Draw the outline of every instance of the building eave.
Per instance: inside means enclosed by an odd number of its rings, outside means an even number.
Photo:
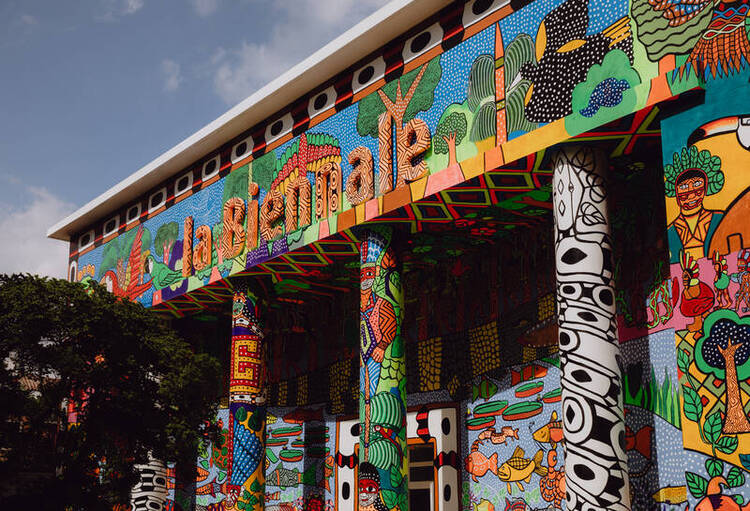
[[[238,135],[272,115],[408,30],[420,21],[429,17],[450,4],[451,0],[394,0],[238,104],[222,115],[48,229],[47,237],[68,242],[73,235],[133,200]]]

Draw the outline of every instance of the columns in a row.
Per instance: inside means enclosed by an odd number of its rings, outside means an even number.
[[[607,162],[593,150],[581,147],[565,147],[554,157],[554,218],[563,419],[566,449],[565,461],[567,508],[573,510],[631,510],[624,438],[621,363],[616,327],[610,228],[603,175]],[[402,333],[403,297],[400,263],[393,248],[393,232],[388,229],[374,227],[362,234],[360,247],[361,277],[360,284],[359,509],[365,511],[408,510],[405,359]],[[262,509],[264,501],[265,359],[255,297],[246,288],[236,291],[233,306],[230,396],[230,425],[232,442],[230,484],[240,501],[253,505],[245,509]]]
[[[363,232],[360,248],[361,267],[360,294],[360,394],[359,402],[360,432],[359,464],[359,509],[366,511],[384,511],[398,507],[403,511],[408,511],[408,481],[406,429],[406,389],[404,343],[402,335],[403,303],[400,263],[392,246],[392,230],[384,228]],[[230,392],[230,495],[248,509],[261,510],[264,504],[265,402],[266,363],[262,329],[258,317],[257,299],[247,288],[240,285],[234,293],[232,322]]]
[[[392,230],[374,228],[361,235],[360,254],[360,376],[359,409],[360,433],[358,487],[359,510],[364,511],[384,511],[398,507],[403,511],[408,511],[408,478],[406,428],[406,388],[404,342],[402,332],[403,310],[403,294],[400,263],[392,245]]]
[[[555,247],[562,397],[562,416],[566,449],[565,466],[567,510],[608,510],[627,511],[631,510],[626,452],[624,446],[624,420],[622,394],[621,358],[617,335],[611,240],[604,175],[607,165],[602,155],[587,147],[565,147],[555,155],[553,185],[554,195]]]
[[[265,501],[265,466],[266,384],[266,351],[263,341],[263,333],[258,316],[258,299],[249,289],[241,283],[237,287],[233,298],[232,319],[230,377],[229,388],[229,423],[230,447],[229,457],[230,463],[229,478],[230,499],[241,505],[236,508],[248,510],[263,510]]]

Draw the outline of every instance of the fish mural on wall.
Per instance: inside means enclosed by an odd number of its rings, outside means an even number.
[[[496,392],[486,398],[480,393],[472,392],[473,401],[468,403],[468,414],[465,421],[471,449],[464,459],[463,468],[465,472],[464,506],[472,505],[474,509],[545,510],[563,509],[564,492],[563,439],[561,422],[556,418],[560,412],[559,369],[553,362],[540,360],[519,366],[510,367],[502,379],[486,378],[479,383],[486,388],[497,388]]]

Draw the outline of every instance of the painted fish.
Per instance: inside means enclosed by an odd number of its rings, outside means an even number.
[[[553,411],[549,422],[537,430],[533,434],[533,439],[541,444],[549,443],[553,449],[557,447],[556,446],[563,438],[563,433],[562,422],[558,419],[556,411]]]
[[[214,495],[213,486],[211,483],[204,483],[210,474],[209,470],[206,470],[200,466],[197,466],[197,473],[196,482],[197,486],[195,492],[198,495]]]
[[[646,458],[651,460],[651,444],[652,438],[651,434],[654,429],[652,426],[644,426],[635,434],[632,429],[627,426],[625,428],[625,439],[626,451],[634,450]]]
[[[623,93],[631,87],[627,80],[620,80],[610,77],[605,79],[596,86],[591,93],[587,107],[578,112],[583,116],[589,118],[593,117],[601,107],[614,107],[621,103],[623,99]]]
[[[512,495],[512,488],[511,483],[515,482],[520,491],[525,491],[521,481],[530,482],[532,473],[536,473],[542,477],[547,474],[547,468],[541,465],[544,451],[540,449],[532,459],[525,458],[525,451],[521,448],[517,446],[511,457],[497,469],[497,475],[500,480],[507,483],[508,493]]]
[[[287,469],[280,464],[266,477],[266,486],[270,486],[279,487],[283,490],[287,488],[300,486],[300,484],[313,486],[317,486],[316,476],[318,465],[313,465],[302,473],[297,469]]]
[[[504,444],[508,438],[512,438],[519,439],[518,432],[518,428],[513,429],[511,426],[503,426],[500,433],[496,432],[495,428],[491,427],[483,431],[479,434],[478,439],[482,441],[489,440],[494,444]]]
[[[494,511],[494,505],[489,501],[485,499],[481,499],[479,503],[472,502],[472,511]]]
[[[530,364],[523,367],[519,370],[511,370],[511,384],[512,386],[525,381],[546,376],[547,372],[547,368],[538,364]]]
[[[481,381],[478,385],[472,385],[472,401],[476,401],[480,397],[487,401],[497,393],[498,389],[496,384],[489,380],[486,379]]]
[[[473,450],[465,460],[465,465],[466,471],[470,473],[474,482],[479,482],[476,477],[482,477],[489,471],[497,476],[498,472],[498,460],[497,453],[494,453],[488,458],[482,453],[477,450]]]
[[[651,496],[654,502],[672,505],[677,505],[687,501],[687,489],[685,485],[680,486],[669,486],[661,488]]]

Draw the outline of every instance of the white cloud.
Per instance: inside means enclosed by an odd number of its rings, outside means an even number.
[[[22,24],[29,26],[37,25],[38,24],[38,20],[34,16],[27,14],[23,14],[20,16],[20,20]]]
[[[145,0],[102,0],[101,2],[102,12],[95,16],[95,20],[102,22],[114,22],[120,17],[134,14],[143,8],[145,4]]]
[[[179,86],[183,79],[181,72],[180,64],[170,59],[164,59],[161,64],[161,69],[164,79],[164,90],[167,92],[172,92],[178,89]]]
[[[125,0],[123,10],[124,14],[131,14],[136,12],[141,9],[144,5],[144,0]]]
[[[30,273],[61,278],[65,278],[67,272],[68,244],[57,240],[51,240],[46,237],[47,229],[73,211],[75,206],[60,199],[44,188],[24,187],[23,197],[28,199],[19,208],[0,203],[0,237],[3,241],[0,245],[0,273]]]
[[[243,41],[239,47],[231,49],[219,48],[212,59],[214,70],[214,90],[222,100],[231,105],[237,103],[293,66],[336,37],[384,4],[384,0],[296,0],[292,2],[275,2],[269,7],[268,20],[274,20],[269,40],[261,43]]]
[[[217,10],[219,4],[219,0],[191,0],[194,9],[199,16],[205,17],[210,15]]]

